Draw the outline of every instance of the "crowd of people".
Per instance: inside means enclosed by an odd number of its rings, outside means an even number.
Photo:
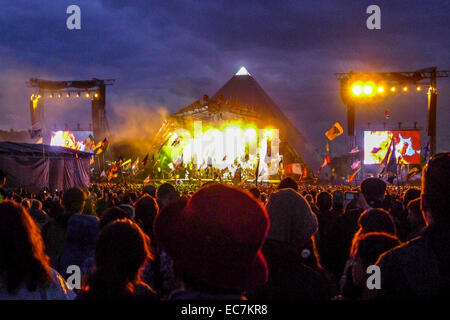
[[[77,299],[81,300],[104,299],[199,300],[208,299],[289,300],[293,299],[306,300],[412,299],[441,297],[448,294],[450,286],[450,153],[442,153],[433,157],[423,170],[422,187],[396,188],[377,178],[366,178],[358,187],[342,186],[305,186],[288,177],[277,185],[261,186],[233,186],[217,183],[207,183],[201,186],[182,186],[165,183],[158,185],[94,184],[87,190],[75,188],[57,192],[28,193],[23,190],[4,190],[7,174],[0,173],[0,299]],[[380,286],[374,289],[367,286],[368,268],[374,265],[379,267],[381,279]],[[77,288],[70,285],[71,265],[81,269],[81,285]]]

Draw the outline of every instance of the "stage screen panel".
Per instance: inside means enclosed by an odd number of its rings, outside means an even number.
[[[420,164],[420,158],[421,147],[420,140],[420,130],[400,130],[398,131],[364,131],[364,164],[380,164],[385,157],[391,143],[392,139],[395,147],[396,158],[406,164]]]
[[[59,146],[68,148],[81,151],[85,151],[86,145],[85,147],[85,142],[89,135],[93,135],[93,131],[52,131],[52,134],[50,144],[52,146]],[[93,149],[86,151],[87,152],[93,153]]]

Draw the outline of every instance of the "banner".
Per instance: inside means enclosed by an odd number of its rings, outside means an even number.
[[[290,163],[285,165],[285,173],[288,174],[302,174],[302,165],[301,167],[300,163]]]

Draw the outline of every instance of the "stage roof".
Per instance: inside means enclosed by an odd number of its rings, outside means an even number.
[[[289,144],[298,154],[307,165],[314,171],[320,167],[322,161],[314,148],[285,115],[282,111],[244,67],[242,67],[230,80],[211,97],[211,100],[216,100],[221,94],[224,100],[230,99],[244,105],[252,107],[265,118],[267,122],[279,128],[281,133],[285,138]],[[299,109],[299,116],[301,116],[302,111]]]
[[[85,152],[57,146],[54,146],[39,144],[19,143],[11,142],[0,142],[0,154],[32,155],[43,156],[43,151],[46,157],[75,158],[78,154],[78,157],[84,158],[88,158],[92,156],[92,154]]]

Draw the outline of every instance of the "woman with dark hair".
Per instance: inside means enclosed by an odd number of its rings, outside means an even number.
[[[353,263],[352,268],[352,274],[353,284],[357,293],[351,298],[362,299],[368,299],[371,295],[367,288],[366,283],[368,275],[366,271],[369,266],[375,264],[381,255],[391,249],[400,245],[400,242],[398,238],[392,235],[385,233],[367,233],[362,235],[357,239],[354,252],[352,258]]]
[[[0,300],[7,300],[11,299],[24,300],[58,300],[73,299],[75,295],[58,273],[51,268],[49,259],[44,250],[44,245],[39,228],[22,206],[11,201],[5,201],[0,203]]]
[[[103,215],[100,219],[99,225],[99,229],[103,229],[105,227],[110,223],[116,221],[114,220],[126,219],[130,219],[130,217],[128,213],[123,209],[117,206],[114,206],[114,207],[107,209]]]
[[[349,255],[349,260],[347,260],[341,281],[341,293],[347,297],[353,297],[359,294],[357,289],[354,285],[352,275],[352,271],[353,259],[358,242],[358,240],[362,235],[375,232],[381,233],[385,233],[392,236],[397,237],[396,227],[393,219],[388,212],[383,209],[377,209],[373,208],[367,210],[362,213],[358,220],[359,229],[354,235]]]
[[[112,222],[102,229],[96,244],[95,253],[95,264],[93,272],[89,277],[86,284],[76,299],[86,300],[105,299],[155,299],[156,295],[152,288],[140,280],[139,273],[145,262],[151,255],[149,249],[149,239],[135,223],[128,219],[123,219]]]

